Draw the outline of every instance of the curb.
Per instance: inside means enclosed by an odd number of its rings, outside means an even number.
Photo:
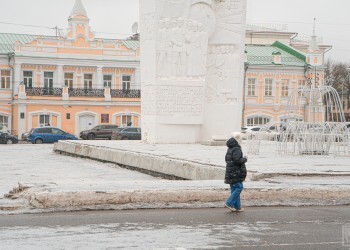
[[[51,210],[61,210],[68,211],[90,209],[111,209],[114,205],[114,209],[153,208],[176,208],[180,206],[183,208],[189,208],[200,204],[199,207],[222,207],[229,194],[229,189],[198,189],[194,190],[133,190],[101,192],[64,192],[50,193],[46,192],[40,193],[25,193],[23,198],[26,198],[31,206],[37,209]],[[334,188],[330,189],[326,188],[308,189],[303,188],[295,189],[272,189],[248,188],[243,191],[241,198],[245,206],[300,206],[323,205],[350,205],[349,193],[350,188]]]
[[[146,154],[138,152],[133,152],[90,145],[76,144],[74,142],[60,141],[54,145],[54,152],[64,154],[68,154],[72,155],[116,164],[154,172],[163,174],[167,176],[174,176],[182,179],[191,180],[223,180],[225,173],[225,168],[205,164],[201,164],[193,162]]]

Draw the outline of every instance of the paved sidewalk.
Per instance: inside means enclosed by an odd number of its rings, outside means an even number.
[[[6,196],[8,198],[0,198],[0,213],[17,213],[28,212],[82,210],[87,209],[122,209],[188,207],[221,207],[229,192],[228,185],[223,184],[223,176],[218,175],[219,180],[166,180],[122,168],[113,163],[105,163],[76,157],[61,155],[53,152],[53,145],[26,145],[0,146],[3,153],[1,160],[0,191],[0,197]],[[328,164],[324,158],[313,158],[307,159],[303,157],[302,164],[294,164],[296,158],[272,158],[267,162],[266,158],[261,158],[249,156],[248,169],[260,177],[245,181],[245,190],[243,194],[244,206],[290,205],[294,206],[307,205],[326,205],[349,204],[350,179],[347,165],[348,159],[327,158],[333,165]],[[77,153],[89,152],[90,156],[94,154],[95,150],[99,148],[99,156],[113,155],[115,160],[120,159],[117,152],[131,153],[131,159],[136,155],[159,158],[165,163],[164,159],[174,162],[180,162],[182,167],[187,167],[195,163],[196,169],[207,168],[214,168],[216,172],[222,175],[224,168],[222,160],[226,147],[213,147],[198,145],[142,145],[138,142],[125,141],[121,142],[109,141],[78,141],[67,143],[78,147]],[[161,166],[161,170],[168,169],[166,164]],[[285,163],[279,167],[279,160]],[[309,161],[310,167],[304,165]],[[270,170],[276,168],[276,173]],[[269,162],[273,167],[269,169]],[[128,158],[125,154],[122,158]]]

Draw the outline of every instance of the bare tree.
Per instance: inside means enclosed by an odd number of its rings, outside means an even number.
[[[343,105],[349,107],[350,105],[350,64],[348,63],[340,62],[336,62],[329,60],[325,63],[326,70],[325,68],[325,84],[328,85],[333,86],[338,92],[341,97],[341,100],[344,100]],[[345,105],[345,100],[347,103],[347,105]]]

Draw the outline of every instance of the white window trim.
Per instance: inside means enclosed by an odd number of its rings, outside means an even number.
[[[281,83],[280,96],[282,99],[288,99],[291,93],[290,94],[291,88],[291,80],[289,79],[281,79]],[[283,81],[288,81],[288,95],[286,96],[282,95],[283,91]]]
[[[43,71],[42,75],[43,77],[42,86],[44,89],[45,85],[45,80],[46,76],[45,78],[45,73],[53,73],[53,74],[52,78],[51,77],[46,79],[53,79],[52,80],[52,88],[56,87],[54,86],[55,82],[55,75],[56,75],[54,71]],[[48,88],[50,88],[49,86],[48,84]]]
[[[0,112],[0,116],[2,116],[7,117],[8,121],[8,125],[7,128],[10,132],[12,129],[11,125],[12,123],[12,118],[11,114],[7,113],[4,113]]]
[[[123,115],[127,115],[132,116],[132,125],[135,126],[135,119],[137,116],[138,120],[138,124],[140,127],[141,121],[141,114],[136,112],[120,112],[112,114],[112,124],[114,125],[118,125],[119,127],[119,124],[117,124],[117,117],[121,117],[119,118],[121,119]]]
[[[130,76],[130,90],[134,89],[133,88],[133,75],[131,74],[121,74],[121,89],[123,89],[123,76]]]
[[[275,82],[274,78],[266,78],[264,79],[264,83],[263,96],[266,97],[274,97],[275,95]],[[266,85],[266,80],[270,80],[272,81],[271,88],[271,95],[265,95]]]
[[[52,122],[52,117],[55,116],[57,117],[57,127],[61,129],[62,125],[62,118],[61,113],[59,113],[52,111],[33,111],[28,113],[28,119],[27,123],[28,131],[33,128],[32,125],[33,117],[37,115],[38,117],[37,126],[38,128],[40,123],[39,119],[39,115],[43,114],[44,115],[51,115],[50,119]],[[52,125],[51,123],[50,125]]]
[[[265,123],[267,124],[273,122],[273,117],[266,115],[252,115],[248,117],[247,117],[245,121],[245,125],[248,126],[262,126],[262,124],[258,124],[248,125],[248,119],[253,119],[258,118],[269,119],[269,122]]]
[[[246,95],[250,97],[256,97],[258,92],[257,91],[257,85],[258,79],[256,78],[248,78],[247,81],[247,90]],[[249,81],[250,79],[254,80],[255,84],[254,82],[254,95],[249,95]]]
[[[103,85],[105,88],[105,84],[104,83],[105,83],[104,76],[108,75],[111,76],[110,87],[112,89],[114,81],[114,74],[112,73],[104,73],[103,75]]]
[[[71,74],[73,74],[73,79],[72,77],[73,82],[73,86],[71,87],[75,88],[76,84],[76,73],[74,72],[67,71],[69,72],[63,72],[64,76],[64,85],[65,87],[65,82],[67,78],[65,76],[66,73]],[[69,88],[69,85],[68,86]]]
[[[3,90],[11,90],[12,88],[12,73],[11,69],[0,69],[0,89]],[[1,88],[1,82],[2,74],[1,76],[2,71],[10,71],[10,76],[6,76],[10,78],[10,84],[9,88]]]
[[[82,86],[83,90],[85,87],[85,75],[92,75],[92,79],[88,79],[92,81],[91,85],[91,89],[94,89],[95,84],[94,83],[96,82],[95,75],[94,73],[83,73],[82,76],[82,81],[83,79]]]

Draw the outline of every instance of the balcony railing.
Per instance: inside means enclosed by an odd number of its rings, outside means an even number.
[[[119,89],[111,89],[110,91],[111,97],[122,98],[140,98],[141,96],[141,91],[138,89],[131,89],[127,90]]]
[[[69,88],[68,91],[69,96],[72,97],[104,97],[104,89],[94,89],[76,88]]]
[[[62,96],[63,89],[61,88],[53,88],[37,87],[33,87],[31,88],[26,88],[26,95],[29,96]]]
[[[34,87],[26,87],[25,92],[27,96],[65,96],[68,94],[69,97],[102,97],[108,96],[116,98],[141,98],[141,93],[140,89],[127,89],[129,90],[121,89],[100,89],[78,88],[66,88],[68,87],[60,88],[56,88]],[[22,91],[24,91],[24,87],[23,89]]]

